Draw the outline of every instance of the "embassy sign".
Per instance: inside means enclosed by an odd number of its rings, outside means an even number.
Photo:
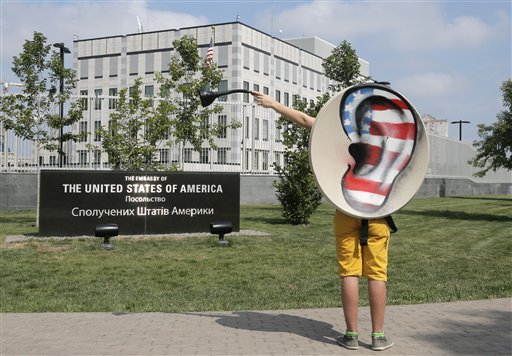
[[[92,235],[97,224],[102,223],[114,223],[119,225],[119,233],[124,235],[208,232],[210,223],[216,221],[231,221],[234,231],[240,231],[240,173],[131,172],[107,171],[78,171],[42,170],[40,180],[39,219],[39,233],[44,236],[69,236]]]

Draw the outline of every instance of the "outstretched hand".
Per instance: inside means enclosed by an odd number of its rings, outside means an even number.
[[[273,108],[275,101],[271,96],[264,94],[259,92],[251,91],[251,95],[254,97],[255,103],[263,107],[268,108]]]

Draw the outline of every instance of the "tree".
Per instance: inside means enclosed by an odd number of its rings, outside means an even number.
[[[316,185],[314,177],[309,164],[309,130],[292,123],[281,117],[278,122],[279,127],[283,130],[282,141],[285,147],[284,158],[284,167],[278,165],[275,167],[280,179],[274,182],[277,191],[276,195],[283,208],[283,217],[290,223],[294,225],[304,224],[308,224],[310,217],[319,205],[321,201],[322,196]],[[305,102],[300,101],[295,105],[295,109],[305,112],[309,115],[315,117],[322,106],[326,103],[329,98],[329,94],[325,94],[317,99],[317,103],[310,103],[309,108]]]
[[[283,131],[283,143],[285,147],[284,159],[285,163],[283,167],[275,166],[280,179],[273,184],[277,190],[277,197],[283,207],[283,215],[290,224],[308,224],[311,215],[321,202],[321,194],[316,185],[314,177],[309,164],[309,130],[290,123],[285,118],[279,118],[279,124]],[[334,82],[328,88],[334,92],[338,92],[347,87],[368,79],[362,76],[360,72],[360,64],[356,52],[347,41],[343,41],[322,63],[326,76]],[[305,112],[314,118],[330,97],[329,92],[317,98],[317,101],[308,105],[303,102],[298,102],[294,108]]]
[[[172,105],[175,109],[170,120],[170,125],[172,129],[172,137],[169,141],[169,145],[190,143],[196,151],[200,151],[204,144],[216,149],[215,138],[222,137],[227,129],[240,127],[240,122],[231,122],[226,125],[218,122],[210,122],[210,117],[214,114],[222,113],[222,105],[213,105],[207,108],[202,108],[198,93],[199,89],[217,88],[222,78],[222,71],[217,68],[214,63],[202,59],[199,53],[196,38],[187,35],[172,42],[177,54],[171,58],[169,65],[169,77],[165,76],[161,73],[156,73],[156,81],[161,84],[160,95],[168,105]]]
[[[199,89],[217,87],[222,77],[222,72],[212,63],[206,62],[200,57],[196,40],[191,36],[185,36],[172,42],[176,53],[171,59],[169,66],[169,75],[165,76],[159,72],[155,74],[155,81],[160,84],[159,98],[142,98],[142,82],[139,77],[129,91],[125,88],[120,91],[116,109],[110,116],[110,126],[100,129],[103,149],[109,156],[109,161],[114,169],[125,170],[160,170],[164,168],[156,159],[156,151],[163,145],[173,146],[179,144],[191,143],[195,150],[199,151],[205,143],[215,149],[215,138],[223,135],[226,129],[239,127],[239,123],[234,122],[227,125],[209,122],[210,115],[222,113],[222,106],[218,105],[202,109],[198,93]]]
[[[482,140],[474,141],[473,146],[477,149],[477,154],[469,163],[480,170],[473,175],[483,178],[490,170],[495,171],[500,168],[512,170],[512,80],[508,79],[502,83],[501,88],[503,99],[503,104],[507,110],[502,111],[497,114],[497,121],[490,125],[478,124],[478,135]]]
[[[355,50],[353,49],[348,41],[344,40],[341,44],[336,47],[331,53],[331,55],[324,59],[322,66],[326,76],[335,82],[329,85],[329,89],[335,93],[340,91],[343,89],[353,85],[367,81],[369,78],[361,75],[360,70],[360,62]]]
[[[157,110],[153,108],[154,103],[153,98],[142,98],[142,79],[138,77],[129,91],[125,88],[121,89],[116,104],[115,111],[110,114],[109,127],[101,127],[98,132],[101,138],[103,150],[108,154],[111,167],[116,170],[157,170],[162,169],[162,165],[156,160],[156,153],[159,147],[159,142],[165,139],[169,132],[170,123],[169,116],[175,108],[165,103]]]
[[[12,69],[23,85],[21,93],[5,95],[0,98],[0,119],[6,129],[13,130],[18,137],[35,142],[37,151],[43,148],[49,151],[58,151],[60,155],[65,153],[60,150],[60,142],[75,141],[79,139],[81,135],[68,132],[61,136],[56,134],[63,127],[71,125],[79,121],[82,117],[82,109],[80,101],[72,101],[66,117],[61,118],[58,109],[61,104],[69,100],[77,82],[74,70],[65,68],[57,51],[51,51],[51,46],[46,44],[47,39],[42,33],[34,32],[32,40],[26,40],[23,46],[23,50],[18,56],[14,56]],[[62,94],[59,89],[61,76],[64,82],[64,89]]]

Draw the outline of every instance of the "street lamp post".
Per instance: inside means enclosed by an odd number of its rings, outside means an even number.
[[[469,123],[471,122],[467,121],[460,120],[458,121],[452,121],[451,124],[459,124],[459,141],[462,141],[462,124]]]
[[[59,167],[62,168],[63,164],[63,124],[60,128],[59,147]],[[60,49],[60,58],[63,69],[64,67],[64,53],[71,53],[69,49],[65,47],[64,43],[54,43],[53,46]],[[62,95],[64,88],[64,80],[62,70],[60,76],[60,94]],[[59,111],[60,119],[63,120],[64,103],[61,99]]]

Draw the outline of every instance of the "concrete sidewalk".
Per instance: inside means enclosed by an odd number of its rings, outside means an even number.
[[[229,355],[350,355],[375,354],[370,348],[370,323],[369,308],[363,306],[360,310],[360,348],[356,351],[346,350],[336,345],[334,339],[344,330],[343,314],[340,308],[297,310],[188,313],[1,313],[0,355]],[[478,301],[415,305],[388,306],[386,312],[386,333],[396,345],[380,354],[399,355],[512,355],[512,298]]]

